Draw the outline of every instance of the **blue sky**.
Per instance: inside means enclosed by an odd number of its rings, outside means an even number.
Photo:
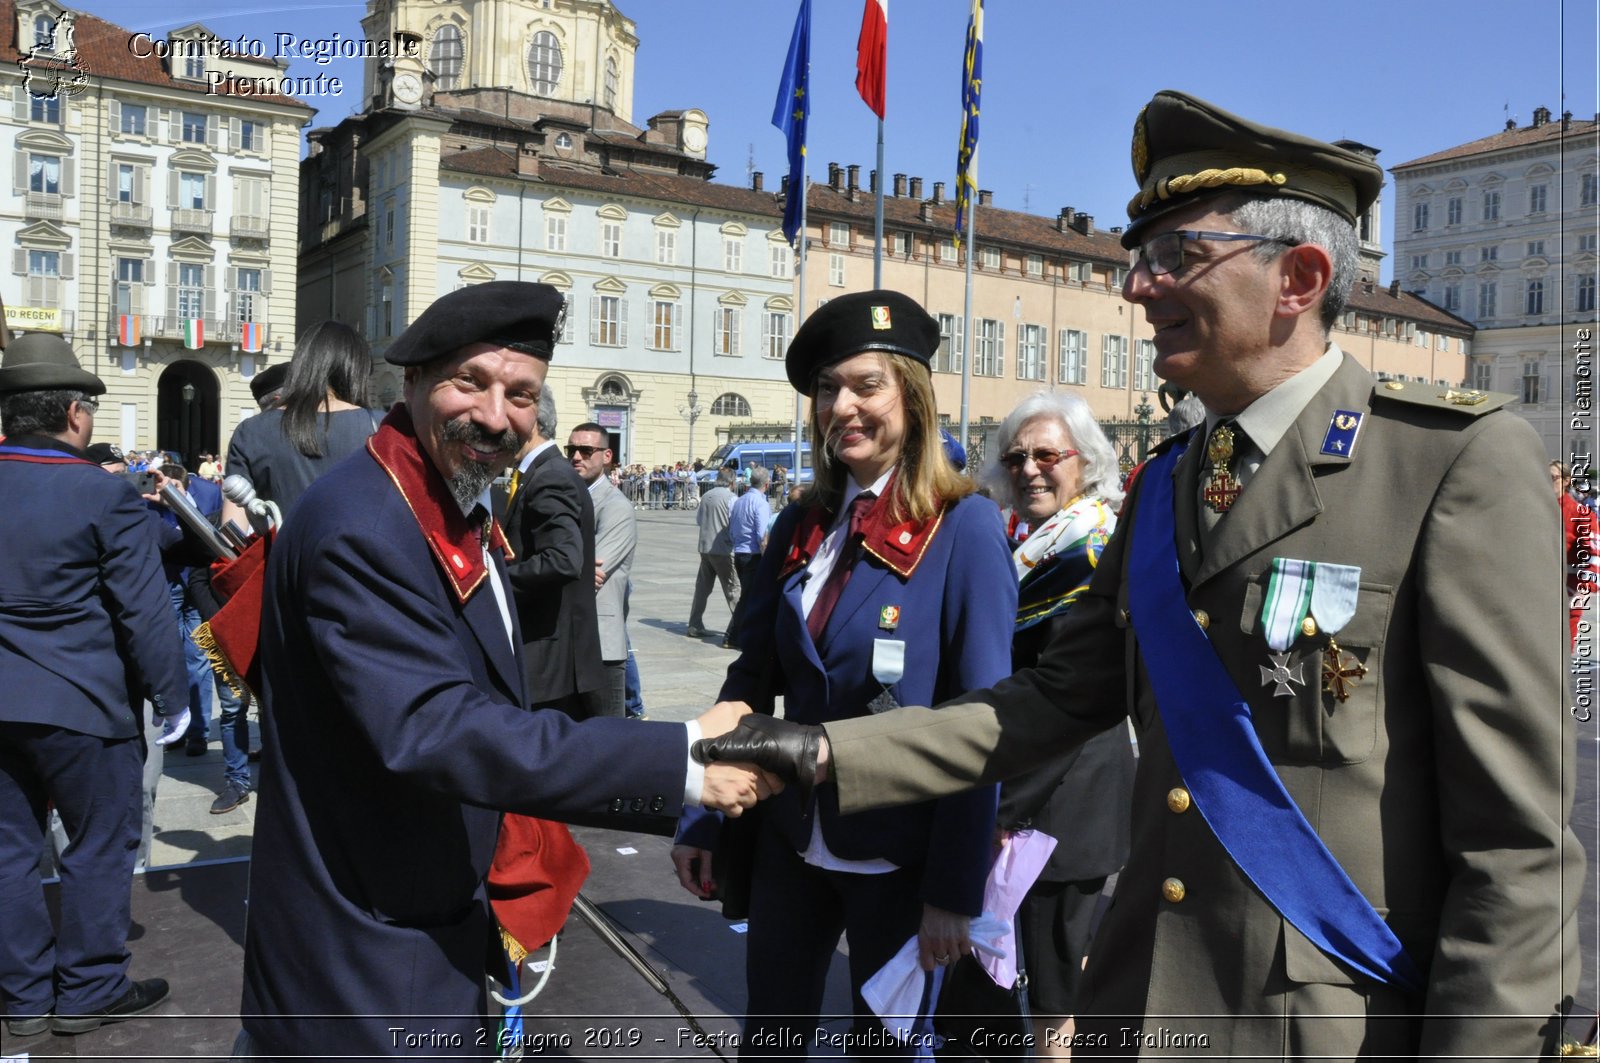
[[[1066,205],[1094,215],[1099,226],[1121,224],[1132,186],[1127,152],[1133,117],[1156,90],[1178,88],[1261,122],[1328,139],[1347,137],[1383,149],[1378,160],[1387,167],[1494,133],[1512,116],[1525,125],[1538,105],[1592,119],[1600,109],[1595,0],[1532,0],[1516,7],[1486,0],[1361,0],[1293,6],[1267,0],[1145,0],[1140,4],[1078,3],[1067,0],[987,0],[980,182],[999,206],[1049,215]],[[710,155],[721,181],[743,183],[752,161],[773,188],[786,167],[782,137],[770,124],[773,99],[799,0],[618,0],[639,34],[634,111],[636,125],[658,111],[699,106],[710,117]],[[886,170],[953,185],[962,45],[970,0],[890,0]],[[875,163],[876,119],[854,91],[855,44],[864,0],[813,0],[811,179],[825,179],[827,162],[859,163],[864,175]],[[242,34],[271,43],[274,34],[358,37],[365,3],[340,0],[274,6],[201,0],[88,0],[80,9],[155,36],[199,20],[229,39]],[[298,60],[291,74],[334,73],[348,83],[344,96],[317,99],[317,124],[332,124],[359,105],[360,62],[336,62],[325,68]],[[1392,247],[1393,196],[1386,188],[1385,243]]]

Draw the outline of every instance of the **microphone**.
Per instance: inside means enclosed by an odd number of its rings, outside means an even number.
[[[281,513],[274,503],[259,498],[250,479],[238,474],[227,475],[222,484],[222,491],[225,497],[246,511],[253,529],[263,535],[281,523]]]

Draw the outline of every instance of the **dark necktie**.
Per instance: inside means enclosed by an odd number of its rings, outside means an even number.
[[[861,492],[852,502],[848,511],[848,528],[838,556],[807,618],[807,627],[814,643],[818,643],[836,604],[849,580],[859,553],[862,526],[876,496],[869,492]]]

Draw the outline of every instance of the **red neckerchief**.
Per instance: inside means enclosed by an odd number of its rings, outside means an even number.
[[[898,472],[896,471],[869,510],[863,524],[863,547],[901,577],[909,578],[941,524],[946,507],[942,505],[932,518],[920,521],[892,522],[890,499]],[[799,521],[782,572],[785,576],[806,564],[816,555],[836,515],[819,507],[808,509]]]
[[[444,480],[422,450],[405,404],[396,404],[367,442],[367,449],[391,479],[412,512],[436,560],[463,605],[489,573],[479,546],[478,528],[471,524],[450,492]],[[511,553],[497,520],[489,516],[489,542],[509,558]]]

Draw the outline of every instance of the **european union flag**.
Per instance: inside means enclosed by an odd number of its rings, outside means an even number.
[[[787,137],[789,165],[788,185],[782,229],[791,246],[795,246],[796,235],[800,227],[805,194],[804,179],[809,88],[809,48],[811,17],[810,0],[801,1],[778,93],[772,121]]]
[[[972,11],[967,30],[962,79],[962,122],[958,153],[955,235],[958,244],[965,232],[967,212],[971,200],[977,193],[977,155],[979,131],[979,102],[982,78],[983,14],[982,0],[973,0]]]

